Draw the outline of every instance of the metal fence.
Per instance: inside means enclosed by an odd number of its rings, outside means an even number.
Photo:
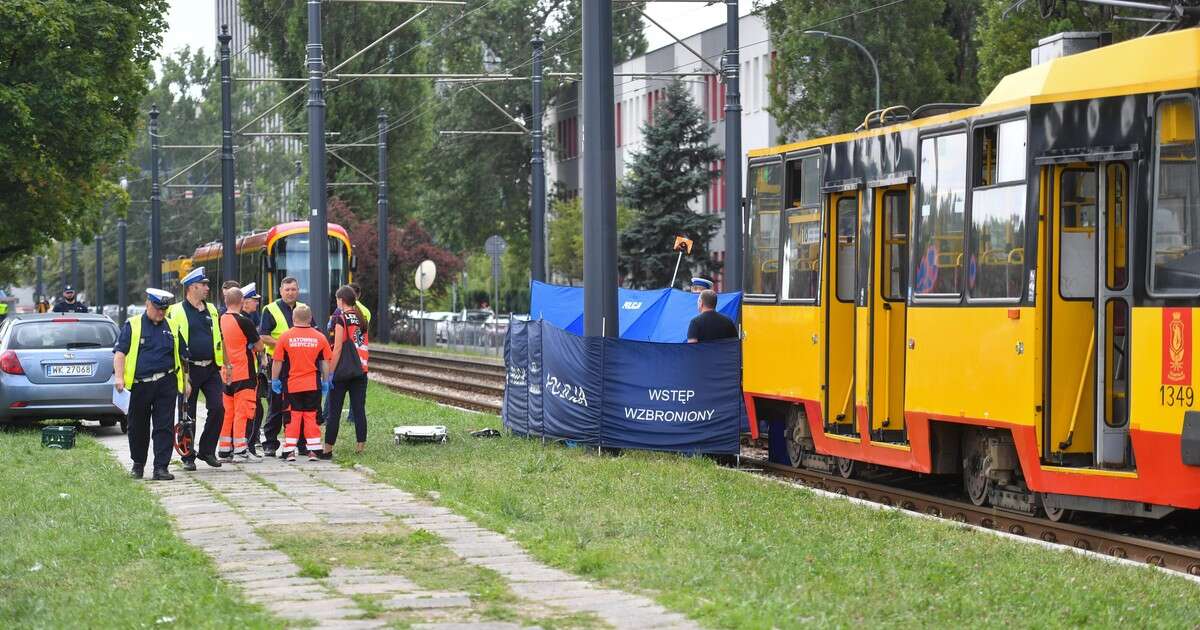
[[[498,356],[503,354],[504,338],[507,333],[508,321],[490,322],[437,320],[428,318],[399,317],[392,326],[391,343],[408,345],[454,349],[459,351]]]

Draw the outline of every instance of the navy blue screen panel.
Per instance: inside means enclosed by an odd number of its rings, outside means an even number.
[[[603,446],[694,453],[735,454],[739,452],[739,435],[742,418],[741,363],[741,344],[737,339],[699,344],[663,344],[604,339],[604,394],[600,441]]]
[[[529,373],[527,344],[529,323],[517,320],[511,322],[505,338],[504,355],[506,371],[506,380],[502,409],[503,423],[514,433],[524,435],[529,433],[528,385]]]
[[[577,336],[551,325],[542,325],[542,354],[544,375],[542,392],[544,436],[590,443],[598,443],[600,435],[602,378],[602,338]]]
[[[525,323],[527,338],[528,360],[528,435],[535,435],[539,436],[544,434],[543,417],[543,397],[544,375],[542,353],[542,322],[533,321]]]
[[[531,294],[530,317],[535,320],[544,320],[559,328],[578,335],[583,335],[583,289],[579,287],[565,287],[534,281],[531,285]]]
[[[618,288],[619,336],[623,339],[669,343],[684,343],[691,319],[697,315],[696,294],[673,289],[638,290]],[[545,321],[568,332],[578,335],[583,335],[583,288],[568,287],[532,282],[530,319]],[[718,294],[718,311],[738,323],[742,296],[740,292]]]

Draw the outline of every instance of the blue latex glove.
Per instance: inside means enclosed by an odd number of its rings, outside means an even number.
[[[282,393],[282,381],[279,379],[272,379],[270,383],[271,388],[272,392],[278,395]]]
[[[331,388],[331,381],[320,381],[320,387],[321,393],[324,395],[328,394]]]
[[[247,349],[253,351],[255,347],[256,344],[254,343],[248,343],[247,345]]]

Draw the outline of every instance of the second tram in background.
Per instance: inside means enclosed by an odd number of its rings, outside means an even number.
[[[238,279],[243,286],[251,282],[257,283],[264,304],[278,297],[279,286],[283,278],[291,276],[299,281],[301,302],[312,303],[310,292],[311,282],[308,274],[310,239],[308,223],[304,221],[295,221],[276,225],[268,230],[242,236],[237,239]],[[329,223],[326,241],[329,253],[329,286],[331,292],[351,281],[357,263],[346,231],[341,225]],[[207,277],[217,279],[224,278],[221,263],[223,248],[219,241],[197,247],[191,259],[191,267],[205,266]]]
[[[1197,148],[1200,29],[1188,28],[1053,59],[1004,78],[981,106],[938,105],[874,111],[858,131],[750,152],[746,196],[746,293],[743,310],[744,388],[751,416],[769,423],[773,459],[850,476],[864,464],[961,477],[972,502],[1059,519],[1075,510],[1158,518],[1177,508],[1200,509],[1200,400],[1194,389],[1200,374],[1200,177]]]

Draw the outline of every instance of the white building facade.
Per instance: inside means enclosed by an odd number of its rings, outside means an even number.
[[[711,141],[724,151],[726,86],[709,65],[700,60],[688,47],[698,52],[713,66],[720,67],[726,39],[724,24],[683,39],[687,47],[674,43],[614,66],[615,161],[618,182],[623,178],[634,157],[643,149],[642,129],[651,119],[655,105],[665,97],[666,88],[674,78],[667,76],[621,76],[642,73],[699,73],[680,78],[688,88],[694,102],[703,112],[712,127]],[[764,19],[756,15],[746,15],[739,20],[742,146],[743,154],[733,167],[742,169],[744,183],[746,169],[745,150],[774,145],[780,131],[767,110],[769,104],[768,77],[775,55]],[[581,85],[574,83],[563,86],[557,93],[556,105],[547,109],[545,125],[550,139],[546,160],[549,192],[567,197],[583,194],[580,172],[584,134],[582,128]],[[694,211],[725,216],[726,165],[723,159],[713,163],[712,168],[723,172],[692,205]],[[724,230],[728,228],[723,224],[709,246],[717,263],[724,260]]]

